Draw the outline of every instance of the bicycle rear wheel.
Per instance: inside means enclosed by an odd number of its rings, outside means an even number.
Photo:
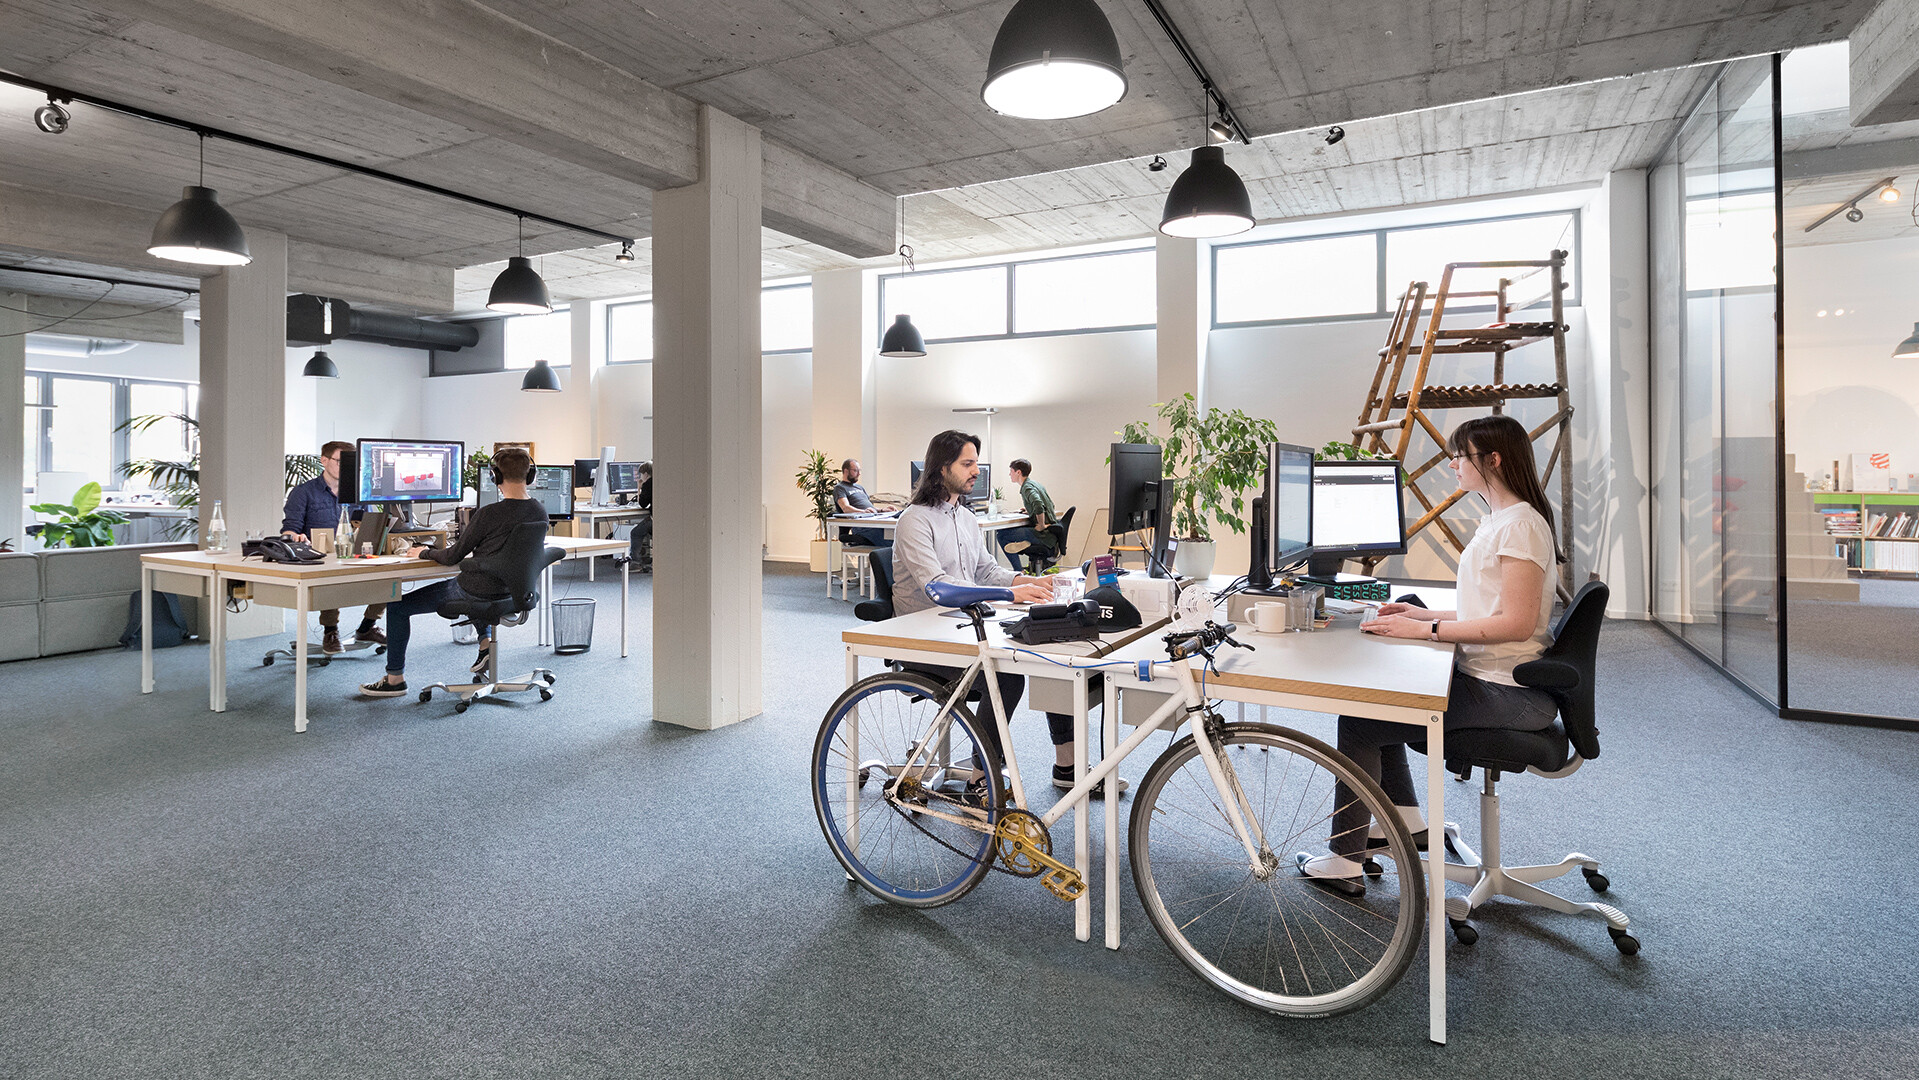
[[[1274,1013],[1302,1017],[1330,1016],[1362,1007],[1386,992],[1404,973],[1417,948],[1425,907],[1423,871],[1410,837],[1378,785],[1330,747],[1298,732],[1265,724],[1222,725],[1217,749],[1267,842],[1257,874],[1191,735],[1176,742],[1149,769],[1136,792],[1130,830],[1131,862],[1138,891],[1154,927],[1189,968],[1237,1000]],[[1339,782],[1347,786],[1388,832],[1379,876],[1366,875],[1361,895],[1349,895],[1303,878],[1293,863],[1295,851],[1325,852]]]
[[[998,820],[1001,786],[998,770],[977,765],[991,760],[979,735],[979,723],[962,702],[956,703],[945,735],[890,798],[885,791],[903,772],[914,747],[941,721],[941,706],[951,689],[922,674],[881,673],[854,684],[833,704],[820,728],[811,759],[811,783],[819,824],[836,858],[863,887],[892,903],[929,908],[954,901],[980,882],[995,855],[991,826]],[[980,831],[947,818],[963,817],[980,823]]]

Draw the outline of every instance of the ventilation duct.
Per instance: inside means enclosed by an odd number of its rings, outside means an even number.
[[[25,348],[28,353],[75,358],[122,354],[136,347],[136,342],[124,340],[84,338],[32,333],[26,336]]]
[[[287,316],[287,337],[289,346],[326,346],[337,340],[359,341],[402,348],[454,351],[474,345],[479,341],[479,329],[468,324],[432,321],[355,309],[345,301],[303,294],[288,297]]]

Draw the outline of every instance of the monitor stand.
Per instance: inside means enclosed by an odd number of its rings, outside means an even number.
[[[412,502],[392,503],[389,512],[394,519],[394,523],[388,530],[389,535],[401,535],[428,532],[432,531],[429,526],[414,519],[412,515]]]
[[[1342,586],[1370,584],[1378,580],[1370,576],[1340,573],[1340,568],[1345,561],[1344,557],[1336,554],[1323,555],[1315,553],[1309,558],[1307,572],[1298,579],[1315,584]]]

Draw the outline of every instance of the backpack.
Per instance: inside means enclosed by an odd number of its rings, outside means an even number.
[[[155,591],[152,615],[153,648],[169,648],[183,645],[190,637],[180,598],[175,594]],[[128,623],[119,640],[124,648],[135,648],[141,645],[141,593],[137,591],[130,594]]]

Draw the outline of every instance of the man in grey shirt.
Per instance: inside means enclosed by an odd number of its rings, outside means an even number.
[[[843,462],[841,470],[842,478],[832,491],[835,507],[839,513],[852,514],[872,512],[874,508],[866,491],[858,482],[861,475],[861,467],[858,460],[849,458]],[[880,528],[841,528],[840,537],[841,543],[854,543],[874,547],[892,546],[892,542]]]

